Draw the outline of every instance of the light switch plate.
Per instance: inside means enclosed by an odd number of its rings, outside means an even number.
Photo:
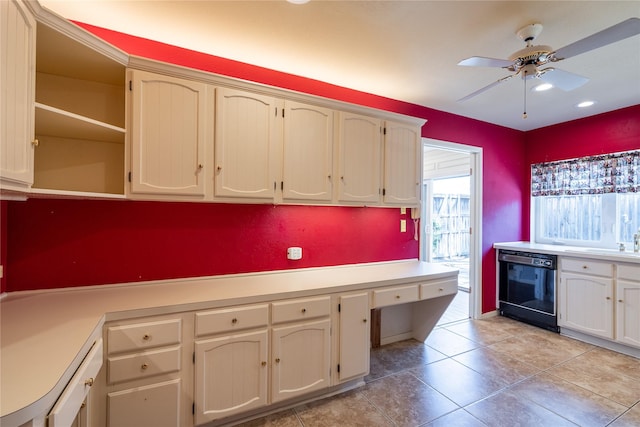
[[[406,225],[406,221],[407,220],[404,219],[400,220],[400,232],[406,232],[407,230]]]

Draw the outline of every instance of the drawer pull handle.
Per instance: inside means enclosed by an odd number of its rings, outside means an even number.
[[[239,321],[238,320],[237,318],[233,318],[231,322],[233,323],[231,324],[235,324]]]
[[[280,363],[280,358],[276,358],[275,361],[276,363]]]
[[[143,335],[143,340],[147,341],[151,339],[151,335],[147,334],[144,334],[146,335]]]
[[[302,308],[301,311],[303,314],[306,313],[306,308]]]
[[[94,383],[94,378],[88,378],[89,379],[86,379],[84,384],[86,385],[84,386],[88,386],[91,387]]]
[[[262,367],[266,366],[267,362],[266,361],[262,361],[261,364],[261,366],[264,366]]]
[[[141,366],[142,371],[143,370],[146,370],[148,368],[148,364],[147,363],[143,363]]]

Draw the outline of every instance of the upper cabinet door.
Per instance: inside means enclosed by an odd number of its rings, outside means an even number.
[[[216,91],[215,156],[215,196],[254,199],[274,199],[277,178],[276,172],[280,167],[277,143],[280,132],[277,128],[276,115],[281,112],[274,98],[232,89],[221,88]]]
[[[209,87],[205,84],[136,70],[132,72],[132,93],[133,117],[131,129],[132,151],[132,162],[131,191],[135,194],[205,196],[205,148],[207,137],[208,96]]]
[[[386,121],[385,129],[384,156],[384,179],[383,202],[389,204],[407,206],[418,206],[420,198],[420,136],[419,127]]]
[[[382,121],[376,118],[348,113],[340,113],[339,164],[339,188],[338,201],[343,202],[358,202],[364,204],[376,204],[380,202],[381,170],[381,137]]]
[[[35,51],[36,21],[21,0],[0,1],[0,93],[0,175],[2,188],[13,189],[27,189],[33,182],[33,171],[34,111]]]
[[[285,101],[284,133],[283,150],[283,178],[282,191],[284,200],[309,200],[330,202],[332,198],[333,138],[333,110],[291,101]]]

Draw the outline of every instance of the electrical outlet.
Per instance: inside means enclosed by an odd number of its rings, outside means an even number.
[[[289,247],[287,250],[287,259],[292,260],[300,260],[302,257],[302,248],[300,247]]]
[[[407,230],[406,224],[406,220],[405,219],[401,219],[403,220],[400,220],[400,232],[406,232]]]

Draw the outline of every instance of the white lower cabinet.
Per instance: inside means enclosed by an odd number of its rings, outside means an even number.
[[[640,266],[634,265],[618,264],[617,269],[616,296],[617,303],[616,306],[616,340],[624,344],[633,346],[640,347]]]
[[[619,343],[628,346],[640,348],[640,266],[633,264],[615,263],[586,258],[561,258],[560,263],[561,267],[559,287],[559,316],[558,323],[562,327]]]
[[[109,427],[138,427],[142,426],[169,427],[181,426],[181,406],[180,397],[183,392],[180,379],[166,381],[109,393],[107,399],[107,404],[109,409],[108,422]]]
[[[272,333],[272,402],[276,402],[330,386],[330,334],[331,322],[329,318],[312,322],[296,323],[291,325],[273,328]]]
[[[353,294],[341,295],[336,298],[338,310],[337,317],[337,363],[336,370],[337,374],[334,383],[341,383],[359,377],[363,377],[369,373],[370,361],[370,323],[369,292],[361,292]]]
[[[178,427],[193,424],[190,391],[191,381],[186,373],[191,363],[191,351],[183,343],[183,330],[189,323],[189,316],[173,315],[172,316],[148,318],[142,320],[115,322],[108,324],[105,331],[106,347],[106,426],[111,427],[136,427],[143,426],[166,427]]]
[[[199,424],[232,415],[266,405],[267,401],[268,356],[267,347],[268,332],[266,328],[261,330],[195,341],[195,423]]]

